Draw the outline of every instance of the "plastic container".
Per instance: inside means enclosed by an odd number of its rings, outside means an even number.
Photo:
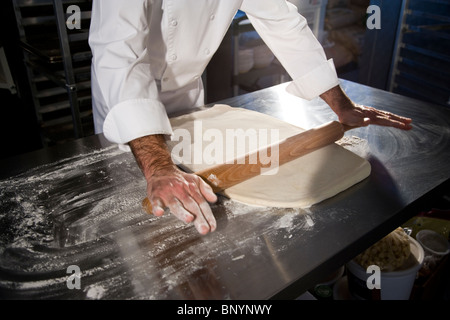
[[[316,37],[321,41],[323,40],[320,37],[324,29],[324,23],[326,11],[328,0],[287,0],[296,6],[301,15],[305,17],[307,21],[309,26],[313,32]]]
[[[345,266],[342,266],[330,274],[326,277],[321,280],[317,285],[324,285],[333,286],[335,282],[337,282],[343,275],[345,271]]]
[[[436,232],[428,229],[424,229],[417,232],[416,237],[417,240],[421,245],[425,251],[425,256],[432,256],[435,261],[439,261],[446,255],[450,252],[450,246],[448,241],[443,236]]]
[[[274,55],[271,50],[266,46],[268,45],[262,44],[264,45],[260,45],[253,48],[254,66],[256,68],[264,68],[270,65],[274,59]]]
[[[347,264],[347,270],[348,286],[351,293],[356,299],[367,300],[408,300],[410,296],[415,280],[424,260],[424,251],[421,245],[413,238],[409,236],[411,254],[402,267],[397,270],[389,272],[380,272],[380,290],[367,288],[367,278],[373,274],[366,273],[366,270],[357,263],[352,260]]]
[[[238,59],[238,68],[240,74],[245,73],[252,69],[254,65],[253,49],[249,48],[244,48],[246,49],[240,49],[238,53],[239,54]]]
[[[326,7],[328,3],[328,0],[288,0],[288,2],[290,2],[294,4],[298,9],[312,9],[320,7]]]

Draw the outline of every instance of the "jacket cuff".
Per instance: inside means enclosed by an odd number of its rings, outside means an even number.
[[[332,59],[328,60],[310,72],[303,76],[295,79],[286,87],[287,92],[307,100],[311,100],[317,97],[326,91],[340,84],[337,75],[336,70]]]
[[[125,144],[137,138],[148,135],[157,134],[172,135],[172,129],[164,106],[161,102],[149,99],[137,99],[124,101],[114,106],[106,117],[103,126],[103,131],[106,138],[111,142],[119,144]]]

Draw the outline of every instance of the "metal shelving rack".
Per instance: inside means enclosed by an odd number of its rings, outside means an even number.
[[[250,92],[262,89],[257,83],[260,78],[267,76],[277,76],[279,84],[280,83],[286,82],[289,78],[283,67],[278,63],[272,63],[268,66],[260,69],[254,69],[242,74],[239,73],[239,36],[243,33],[250,32],[254,32],[255,30],[246,16],[244,12],[238,12],[233,21],[231,26],[232,34],[232,44],[233,52],[232,56],[233,64],[233,75],[232,80],[233,96],[236,96],[240,94],[239,90],[240,88]]]
[[[19,44],[23,49],[29,84],[33,98],[36,115],[42,131],[51,132],[55,128],[64,126],[70,128],[72,138],[77,138],[85,136],[84,127],[92,122],[92,106],[90,88],[90,75],[91,53],[88,43],[88,32],[90,24],[92,0],[12,0],[20,38]],[[73,13],[66,10],[71,5],[75,5],[79,10],[81,29],[71,28],[66,24]],[[43,144],[47,146],[52,139],[43,134]]]
[[[239,88],[249,92],[262,89],[258,84],[258,80],[267,76],[275,76],[274,82],[281,83],[291,80],[287,72],[276,59],[267,67],[259,69],[254,69],[242,74],[239,73],[239,36],[244,33],[255,31],[244,12],[239,11],[236,15],[231,26],[232,33],[233,63],[233,76],[232,80],[233,94],[235,96],[239,94]],[[307,20],[309,26],[317,38],[320,39],[323,32],[324,19],[325,15],[325,11],[328,0],[308,0],[304,1],[292,0],[288,0],[296,5],[299,11]]]
[[[402,7],[402,13],[400,19],[393,61],[391,69],[389,91],[419,99],[432,102],[449,107],[450,103],[450,61],[450,2],[446,0],[403,0]]]
[[[3,46],[0,46],[0,89],[8,89],[12,95],[17,93],[13,77],[12,77],[11,73],[7,59]]]

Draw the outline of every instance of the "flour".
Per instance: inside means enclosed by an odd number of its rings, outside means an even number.
[[[356,136],[345,136],[335,143],[354,153],[358,155],[363,158],[367,156],[370,152],[368,141],[364,139],[362,139]]]
[[[0,181],[0,221],[3,226],[3,233],[0,239],[0,250],[4,249],[8,244],[14,246],[29,246],[36,241],[46,243],[52,240],[51,219],[48,218],[58,207],[73,204],[81,206],[89,202],[89,194],[79,193],[70,198],[65,198],[53,207],[51,196],[52,190],[56,182],[76,176],[80,173],[80,168],[85,168],[122,153],[117,147],[112,147],[94,151],[88,155],[82,154],[53,163],[40,166],[13,177]]]
[[[227,276],[227,266],[249,259],[267,259],[267,255],[277,255],[290,248],[291,241],[268,252],[270,240],[285,239],[294,240],[297,234],[314,231],[315,226],[307,223],[304,209],[286,209],[247,205],[220,196],[220,202],[212,206],[214,212],[222,212],[218,217],[218,231],[201,237],[191,224],[185,224],[169,213],[159,217],[147,214],[140,204],[145,195],[146,183],[131,154],[122,152],[114,146],[39,167],[0,182],[0,222],[2,233],[0,237],[0,268],[6,275],[0,281],[0,292],[10,292],[8,298],[50,299],[59,298],[104,299],[171,299],[184,298],[183,290],[200,284],[192,282],[200,275],[206,279],[216,279]],[[69,276],[66,271],[69,265],[78,265],[81,270],[81,290],[69,290],[65,284]],[[229,293],[225,291],[217,298],[230,297]],[[227,228],[227,223],[232,224],[232,228]],[[311,220],[315,219],[310,211]]]
[[[293,222],[294,214],[290,213],[289,214],[283,215],[276,223],[275,227],[278,228],[283,228],[288,230],[289,231],[292,227],[293,226]]]
[[[20,282],[0,281],[0,286],[3,287],[8,287],[12,289],[15,288],[23,290],[34,290],[47,287],[63,284],[64,286],[66,283],[67,278],[66,277],[62,277],[60,278],[56,278],[48,280],[40,280],[36,281]]]
[[[244,255],[239,255],[241,256],[234,257],[233,256],[232,261],[240,260],[244,258],[246,256]]]
[[[229,199],[227,199],[221,203],[226,208],[230,218],[254,212],[261,209],[266,207],[251,205],[247,205],[235,200]]]
[[[217,176],[212,173],[208,176],[207,180],[211,182],[214,186],[218,186],[220,184],[220,180],[217,177]]]
[[[97,300],[102,298],[105,292],[105,288],[104,288],[101,286],[93,285],[89,287],[86,294],[86,298],[91,299],[95,299]]]
[[[314,222],[312,218],[308,215],[305,216],[306,222],[306,224],[308,228],[312,228],[314,226]]]
[[[240,216],[252,214],[249,218],[256,221],[260,220],[264,220],[264,215],[274,214],[277,218],[270,226],[270,230],[276,230],[283,229],[287,232],[290,232],[295,229],[310,229],[314,227],[314,223],[311,210],[308,208],[292,208],[288,209],[284,208],[267,207],[243,204],[238,201],[230,199],[226,199],[222,204],[226,208],[230,218],[236,218]],[[260,210],[265,214],[259,214]]]

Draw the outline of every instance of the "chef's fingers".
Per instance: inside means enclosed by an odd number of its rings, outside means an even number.
[[[189,191],[191,196],[197,205],[202,215],[195,217],[194,224],[199,232],[203,235],[209,231],[215,231],[216,227],[216,220],[212,212],[211,208],[206,200],[212,202],[217,200],[217,196],[210,189],[202,190],[202,188],[211,188],[207,185],[203,187],[203,184],[207,184],[199,177],[195,183],[189,184],[190,189]],[[206,197],[204,196],[206,192]]]
[[[407,124],[411,123],[412,121],[412,119],[407,117],[399,116],[399,115],[384,111],[381,112],[381,113],[391,119],[394,120]]]
[[[215,202],[217,198],[210,186],[205,183],[201,178],[193,174],[179,173],[178,172],[174,175],[170,175],[155,179],[148,186],[148,198],[152,207],[152,213],[156,216],[160,216],[164,214],[166,208],[179,219],[187,223],[193,222],[195,227],[200,234],[205,234],[216,229],[216,221],[208,202]]]
[[[191,214],[188,210],[185,209],[184,205],[179,199],[175,198],[172,201],[167,204],[167,206],[172,214],[174,215],[180,220],[186,223],[189,223],[195,220],[195,216]]]
[[[194,217],[193,222],[194,226],[200,234],[206,234],[210,231],[213,231],[209,221],[214,220],[215,222],[214,216],[213,216],[208,204],[199,191],[199,188],[197,184],[199,179],[193,175],[191,180],[190,178],[185,185],[185,193],[181,193],[178,195],[178,199],[185,209]]]
[[[177,199],[177,201],[168,205],[172,213],[178,218],[183,221],[187,223],[193,222],[194,225],[198,232],[203,235],[207,234],[209,231],[213,231],[210,225],[204,215],[203,210],[206,210],[204,204],[208,205],[204,199],[202,204],[200,204],[191,197],[191,195],[180,195],[180,199]]]
[[[199,178],[199,186],[201,194],[202,194],[207,201],[211,203],[215,203],[217,201],[217,197],[213,190],[211,186],[203,180],[204,179]]]
[[[205,201],[201,203],[200,204],[199,206],[208,225],[209,229],[207,232],[209,231],[212,232],[216,230],[217,226],[216,220],[212,212],[210,205]],[[204,229],[202,225],[197,226],[197,230],[202,229]]]
[[[370,121],[371,124],[383,126],[388,126],[404,130],[408,130],[412,129],[412,126],[408,123],[406,123],[395,120],[381,116],[376,116],[375,118],[371,118]]]
[[[161,216],[165,213],[164,206],[161,200],[159,199],[157,199],[152,202],[151,201],[152,207],[152,213],[156,216]]]
[[[369,119],[370,123],[371,124],[385,126],[389,126],[405,130],[408,130],[412,128],[411,124],[412,120],[410,118],[404,117],[385,111],[380,110],[370,107],[365,107],[363,113],[365,117]]]
[[[195,227],[200,234],[204,235],[216,229],[215,220],[210,208],[206,201],[204,201],[200,204],[194,201],[184,204],[187,208],[195,217],[193,223]]]
[[[378,109],[371,107],[364,107],[363,105],[362,109],[364,114],[370,117],[371,116],[377,116],[386,118],[405,123],[411,123],[412,119],[405,117],[386,111]]]

